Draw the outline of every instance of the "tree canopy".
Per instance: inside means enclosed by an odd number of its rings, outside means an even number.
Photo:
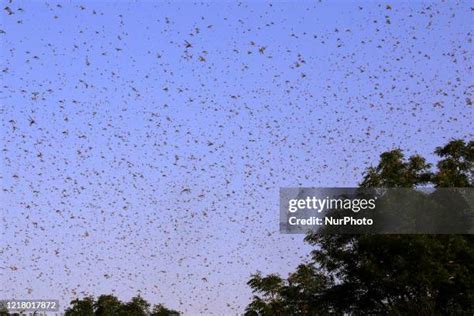
[[[303,263],[286,279],[276,274],[264,276],[259,273],[254,274],[248,282],[255,295],[246,310],[246,315],[267,315],[386,314],[453,315],[474,313],[474,235],[352,235],[311,233],[306,236],[305,241],[314,247],[310,261]],[[436,172],[419,154],[406,159],[402,150],[398,149],[383,153],[377,166],[369,168],[361,182],[360,187],[393,187],[410,188],[426,185],[437,187],[473,187],[474,141],[453,140],[444,146],[436,148],[435,153],[439,158]]]
[[[128,302],[123,302],[113,295],[102,295],[95,299],[92,297],[86,297],[82,299],[76,299],[70,302],[71,306],[65,311],[65,316],[177,316],[181,314],[174,310],[169,309],[160,304],[153,306],[141,297],[139,296],[134,297]]]

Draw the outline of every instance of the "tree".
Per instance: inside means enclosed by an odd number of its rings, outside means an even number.
[[[181,313],[167,308],[160,304],[154,306],[152,310],[150,310],[151,305],[140,296],[133,297],[130,302],[123,302],[113,295],[101,295],[95,301],[93,297],[86,297],[82,299],[76,299],[71,302],[71,306],[65,311],[65,316],[85,316],[89,315],[94,316],[177,316]]]
[[[122,304],[115,296],[111,295],[102,295],[97,298],[97,299],[94,304],[95,311],[95,315],[98,316],[103,316],[116,315],[121,308]]]
[[[434,178],[434,182],[437,186],[444,187],[472,187],[474,179],[474,170],[473,166],[474,156],[474,140],[466,144],[463,140],[455,140],[442,147],[437,147],[435,151],[436,154],[443,158],[437,165],[438,171]]]
[[[87,316],[94,316],[94,298],[89,296],[82,299],[76,299],[70,302],[72,306],[66,310],[65,315],[66,316],[76,316],[80,315]]]
[[[248,283],[256,295],[246,309],[248,315],[274,315],[277,307],[279,313],[284,315],[367,314],[408,314],[431,315],[472,314],[474,310],[474,235],[359,235],[315,234],[306,235],[305,241],[314,246],[311,262],[300,266],[297,271],[285,280],[276,275],[269,276],[276,281],[270,293],[262,282],[268,278],[257,274]],[[413,156],[405,159],[402,150],[395,150],[381,154],[378,166],[368,169],[360,187],[395,187],[410,188],[428,184],[438,187],[473,187],[474,142],[465,143],[461,140],[453,140],[443,147],[438,147],[435,152],[441,159],[437,165],[438,169],[435,173],[430,170],[431,166],[420,156]],[[292,281],[297,274],[302,279],[297,283]],[[301,271],[315,271],[310,274],[302,274]]]
[[[178,316],[180,315],[179,312],[172,310],[171,310],[167,308],[161,304],[156,304],[158,305],[155,305],[150,315],[153,316]]]
[[[8,310],[6,306],[7,305],[1,304],[0,305],[0,316],[8,316]]]

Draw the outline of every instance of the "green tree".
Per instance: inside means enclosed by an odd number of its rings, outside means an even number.
[[[6,306],[7,305],[1,304],[0,305],[0,316],[8,316],[8,310]]]
[[[76,299],[70,302],[72,306],[66,310],[65,315],[66,316],[80,316],[78,315],[87,316],[94,316],[94,301],[93,297],[86,297],[82,299]]]
[[[131,301],[121,305],[121,306],[117,314],[119,316],[145,316],[149,315],[149,310],[150,304],[144,300],[144,299],[139,296],[132,298],[132,300]]]
[[[261,281],[267,278],[255,274],[248,283],[256,295],[246,309],[248,315],[275,315],[275,307],[281,315],[370,314],[413,315],[447,315],[470,314],[474,313],[474,239],[472,235],[353,235],[309,234],[304,240],[314,246],[311,263],[305,265],[307,270],[315,272],[307,275],[296,272],[301,278],[299,283],[294,283],[292,274],[287,280],[271,274],[271,279],[278,280],[271,289],[271,294]],[[435,152],[442,159],[437,163],[438,170],[434,173],[430,171],[431,166],[421,156],[413,156],[405,159],[402,150],[395,150],[381,154],[378,166],[368,169],[360,187],[397,187],[408,188],[429,184],[439,187],[472,187],[473,159],[474,142],[466,143],[460,140],[453,140],[443,147],[438,147]]]
[[[433,181],[437,186],[444,187],[472,187],[474,179],[474,171],[473,167],[474,155],[474,140],[466,144],[463,140],[453,140],[445,146],[436,148],[436,154],[443,158],[437,163],[438,171]]]
[[[283,279],[275,274],[262,277],[260,273],[254,274],[247,284],[256,292],[260,292],[261,296],[254,296],[253,300],[247,309],[247,315],[316,315],[323,310],[328,310],[328,303],[319,294],[333,284],[332,280],[317,270],[314,265],[308,264],[301,264],[287,279]]]
[[[179,312],[172,310],[171,310],[167,308],[161,304],[156,304],[158,305],[155,305],[150,315],[153,316],[179,316]]]
[[[85,316],[89,315],[94,316],[177,316],[181,313],[167,308],[161,304],[155,305],[151,310],[151,305],[144,299],[140,296],[133,297],[129,302],[123,302],[113,295],[101,295],[95,301],[93,297],[86,297],[82,299],[76,299],[71,302],[71,306],[65,311],[65,316]]]
[[[117,315],[118,312],[121,308],[122,304],[115,296],[111,295],[102,295],[97,298],[97,299],[94,304],[95,311],[95,315],[98,316],[108,316]]]

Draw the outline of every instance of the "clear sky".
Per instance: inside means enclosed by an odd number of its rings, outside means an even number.
[[[381,152],[398,147],[429,157],[435,148],[453,138],[473,138],[472,2],[367,1],[231,2],[76,1],[67,3],[36,1],[3,1],[0,17],[1,63],[1,137],[0,297],[60,299],[63,304],[78,296],[112,293],[125,300],[139,293],[152,303],[162,303],[190,315],[207,314],[226,315],[243,311],[251,295],[246,283],[253,272],[277,272],[285,276],[308,256],[309,250],[302,237],[279,234],[279,187],[302,186],[356,186],[365,168],[376,162]]]

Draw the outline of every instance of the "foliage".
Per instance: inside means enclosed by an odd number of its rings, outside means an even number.
[[[253,275],[248,283],[256,295],[246,309],[246,315],[307,315],[350,314],[354,315],[377,314],[402,315],[406,314],[435,315],[472,314],[474,310],[474,235],[350,235],[308,234],[304,240],[314,246],[311,262],[300,265],[295,273],[284,279],[274,274],[262,277],[260,273]],[[443,147],[436,148],[435,152],[440,158],[436,172],[431,171],[431,167],[422,156],[413,156],[406,159],[400,149],[383,153],[377,166],[368,169],[360,187],[397,187],[408,188],[426,185],[438,187],[473,187],[474,141],[467,143],[461,140],[453,140]]]
[[[76,299],[71,302],[71,306],[65,311],[65,316],[144,316],[177,316],[181,314],[176,311],[168,309],[161,304],[155,305],[152,309],[150,304],[140,296],[133,297],[130,302],[122,302],[112,295],[101,295],[96,300],[92,297],[86,297],[82,299]]]

